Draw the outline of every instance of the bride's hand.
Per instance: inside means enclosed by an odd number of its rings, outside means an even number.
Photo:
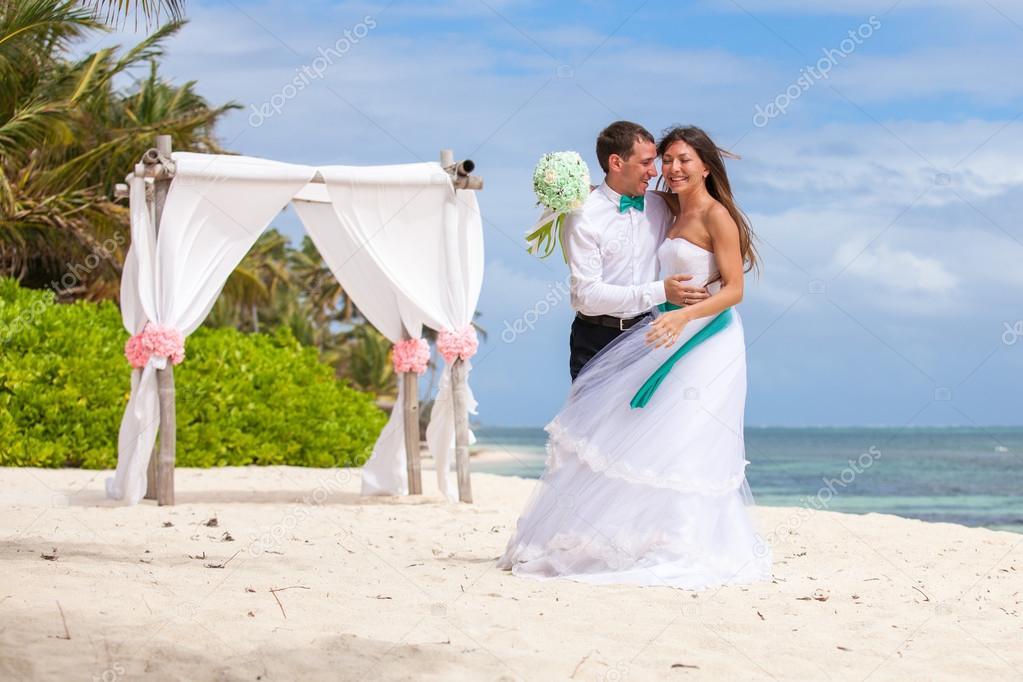
[[[689,321],[688,316],[683,309],[665,313],[652,322],[646,336],[646,342],[656,348],[673,345],[684,328]]]

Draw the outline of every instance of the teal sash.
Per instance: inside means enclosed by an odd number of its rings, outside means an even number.
[[[719,314],[678,349],[650,376],[633,397],[630,403],[631,408],[641,408],[645,406],[678,360],[698,345],[727,327],[733,320],[732,309],[728,308]],[[657,306],[661,312],[665,312],[677,309],[681,307],[670,303],[664,303]]]

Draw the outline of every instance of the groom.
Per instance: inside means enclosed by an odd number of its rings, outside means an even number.
[[[605,181],[592,192],[582,207],[566,219],[566,244],[571,279],[570,290],[571,303],[576,312],[570,335],[570,371],[573,382],[587,362],[618,336],[648,315],[652,307],[667,301],[681,306],[707,298],[706,289],[683,284],[693,275],[677,274],[658,281],[657,249],[673,222],[672,213],[659,195],[647,191],[648,182],[658,174],[655,164],[657,155],[653,137],[643,126],[627,121],[616,121],[603,130],[597,138],[596,151],[598,161],[605,174]]]

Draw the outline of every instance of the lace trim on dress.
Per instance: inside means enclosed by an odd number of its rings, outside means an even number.
[[[719,584],[738,584],[766,579],[772,575],[770,549],[758,535],[748,554],[714,557],[712,552],[683,533],[672,536],[660,532],[638,539],[619,537],[612,539],[600,536],[558,533],[542,544],[514,544],[498,562],[499,567],[507,569],[536,562],[547,567],[533,565],[526,572],[537,577],[570,577],[653,569],[665,563],[671,563],[675,572],[691,587]],[[669,578],[662,581],[668,586],[674,582]],[[657,584],[656,578],[649,584]]]
[[[600,450],[585,438],[575,438],[555,419],[544,428],[550,436],[546,446],[547,458],[544,467],[552,471],[563,465],[565,455],[572,454],[596,471],[608,477],[660,488],[666,488],[685,493],[693,493],[707,495],[722,495],[732,492],[741,486],[745,479],[745,468],[750,462],[745,459],[741,471],[721,482],[700,482],[679,474],[667,474],[654,470],[634,470],[611,462]]]

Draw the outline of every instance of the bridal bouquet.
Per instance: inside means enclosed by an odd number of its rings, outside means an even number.
[[[539,205],[545,209],[539,220],[526,235],[528,252],[545,258],[553,252],[557,243],[561,243],[563,257],[567,260],[564,244],[563,225],[566,214],[580,207],[590,193],[590,179],[588,167],[579,154],[573,151],[544,154],[533,172],[533,186]]]

